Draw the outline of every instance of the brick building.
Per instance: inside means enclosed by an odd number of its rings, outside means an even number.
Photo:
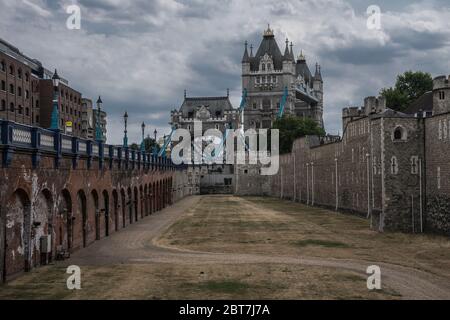
[[[71,124],[72,130],[71,135],[82,137],[82,107],[81,100],[82,96],[81,93],[69,87],[67,83],[60,82],[59,87],[59,127],[63,132],[68,133],[70,132],[68,128]],[[40,107],[40,126],[44,128],[50,128],[51,124],[51,116],[53,109],[53,99],[54,91],[53,84],[51,79],[41,79],[39,83]]]
[[[33,125],[39,123],[40,116],[39,113],[39,81],[37,74],[41,67],[40,63],[21,54],[19,50],[6,42],[0,39],[0,118],[1,118],[29,125]]]
[[[53,108],[53,90],[52,77],[54,72],[44,68],[42,64],[38,60],[29,58],[13,46],[0,38],[0,119],[3,119],[32,126],[34,125],[49,129],[51,122],[51,116]],[[59,126],[62,131],[71,135],[81,137],[90,137],[87,128],[83,128],[83,115],[82,94],[69,86],[69,82],[62,78],[59,85]],[[106,113],[102,111],[101,120],[101,126],[106,138]]]

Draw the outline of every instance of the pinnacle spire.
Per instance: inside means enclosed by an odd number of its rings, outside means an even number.
[[[285,49],[284,58],[283,60],[290,60],[289,42],[289,41],[286,37],[286,45]]]
[[[249,42],[245,41],[245,49],[244,54],[242,59],[242,63],[249,63],[250,61],[248,53],[248,43]]]
[[[303,52],[303,50],[301,50],[299,57],[298,55],[298,60],[301,61],[306,61],[306,58]]]
[[[290,45],[290,57],[293,62],[295,62],[295,59],[293,51],[293,42],[291,42]]]
[[[316,66],[315,77],[314,75],[315,80],[317,80],[322,81],[321,70],[321,66],[317,63],[316,62]]]

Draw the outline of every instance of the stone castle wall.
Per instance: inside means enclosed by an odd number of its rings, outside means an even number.
[[[427,227],[432,230],[445,233],[450,235],[450,113],[444,113],[427,119],[425,127],[425,135],[426,171],[427,223]]]
[[[268,185],[269,195],[335,210],[352,213],[369,218],[373,228],[380,231],[429,232],[450,233],[450,147],[450,114],[443,114],[426,119],[393,114],[386,116],[374,114],[351,121],[347,124],[342,140],[338,142],[321,145],[317,137],[307,137],[299,139],[294,142],[292,153],[280,156],[280,168],[277,175],[266,177],[261,176],[254,172],[247,176],[240,169],[237,179],[241,181],[239,195],[266,195],[261,186]],[[251,165],[247,170],[251,173]],[[257,166],[252,167],[257,171]]]

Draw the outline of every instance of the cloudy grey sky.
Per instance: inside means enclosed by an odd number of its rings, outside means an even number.
[[[188,89],[188,95],[225,95],[228,87],[231,91],[232,101],[235,106],[239,104],[241,88],[240,65],[245,39],[258,47],[264,30],[270,22],[281,48],[286,37],[293,41],[296,55],[303,49],[312,70],[316,61],[322,65],[325,95],[325,124],[328,132],[335,133],[341,128],[340,114],[343,107],[350,105],[361,105],[364,97],[377,94],[381,88],[394,85],[396,75],[407,70],[420,70],[429,72],[434,76],[450,73],[450,2],[446,0],[369,0],[217,0],[11,0],[0,0],[0,37],[13,44],[26,54],[41,61],[49,69],[57,68],[62,75],[69,80],[72,87],[82,92],[84,96],[94,98],[101,94],[108,116],[108,138],[110,143],[120,143],[123,129],[122,115],[126,109],[130,115],[130,135],[132,141],[140,141],[140,122],[145,121],[152,132],[156,126],[160,132],[167,133],[171,130],[168,125],[170,110],[179,107],[183,99],[183,89]],[[65,7],[76,3],[81,7],[82,21],[81,30],[67,30]],[[368,30],[366,26],[366,8],[374,3],[382,9],[382,30]]]

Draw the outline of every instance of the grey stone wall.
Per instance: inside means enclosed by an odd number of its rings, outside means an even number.
[[[380,231],[425,232],[437,232],[449,234],[450,176],[449,146],[450,142],[450,114],[445,114],[425,119],[396,114],[384,115],[377,114],[355,119],[347,123],[342,140],[334,143],[320,144],[317,137],[301,138],[294,142],[292,153],[280,156],[280,170],[276,176],[255,178],[256,172],[247,175],[238,170],[238,194],[263,194],[262,187],[267,181],[269,193],[272,196],[359,215],[369,218],[374,229]]]
[[[449,223],[450,215],[449,205],[450,201],[450,113],[447,113],[428,118],[425,123],[425,130],[426,170],[427,223],[426,227],[430,230],[450,235],[450,227]]]

